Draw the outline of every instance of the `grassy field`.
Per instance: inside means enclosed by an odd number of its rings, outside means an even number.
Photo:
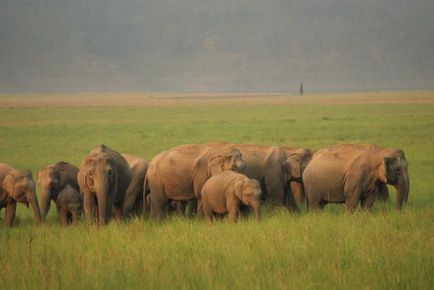
[[[270,210],[265,208],[263,221],[245,220],[235,225],[222,222],[209,226],[203,221],[174,216],[160,223],[136,219],[120,224],[113,223],[101,230],[81,224],[67,229],[61,228],[52,210],[47,224],[37,227],[33,226],[32,213],[22,205],[17,206],[18,225],[9,230],[0,225],[0,289],[278,289],[434,289],[434,92],[382,92],[307,96],[222,94],[191,95],[185,94],[131,94],[40,96],[0,96],[0,161],[36,171],[47,164],[62,160],[78,165],[83,156],[96,145],[103,143],[119,151],[151,159],[156,153],[179,144],[218,141],[300,146],[317,149],[331,144],[353,142],[403,148],[408,159],[411,184],[409,201],[401,213],[394,209],[395,200],[390,204],[375,203],[372,213],[357,212],[353,215],[344,214],[342,205],[328,205],[324,213],[308,214],[302,204],[303,215],[293,216],[280,209]]]

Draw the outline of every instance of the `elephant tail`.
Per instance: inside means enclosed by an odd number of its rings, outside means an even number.
[[[145,176],[143,188],[143,209],[142,216],[145,216],[145,214],[147,211],[147,205],[149,208],[150,204],[147,204],[147,198],[150,192],[149,188],[148,175],[146,174]]]

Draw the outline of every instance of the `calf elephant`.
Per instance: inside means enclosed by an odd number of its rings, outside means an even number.
[[[125,202],[123,211],[125,216],[138,216],[143,214],[143,192],[144,180],[148,167],[148,162],[142,158],[134,156],[127,154],[121,154],[125,159],[128,163],[130,168],[131,174],[131,181],[127,189],[126,194]]]
[[[211,222],[214,214],[228,214],[230,221],[235,222],[239,218],[240,212],[240,205],[244,205],[253,208],[256,217],[259,222],[261,215],[260,211],[262,190],[259,183],[256,179],[251,179],[244,175],[233,171],[224,171],[208,179],[201,190],[199,207],[198,211],[203,211],[207,221]]]
[[[25,204],[28,208],[30,203],[33,210],[34,219],[36,224],[41,223],[41,216],[35,189],[35,184],[33,180],[31,172],[27,170],[18,170],[7,164],[0,163],[0,209],[4,207],[6,208],[5,213],[4,225],[8,227],[12,225],[15,217],[16,209],[16,203],[19,202]]]
[[[80,190],[78,185],[77,176],[79,169],[73,165],[69,163],[62,161],[48,165],[42,169],[38,173],[38,182],[40,189],[40,206],[41,210],[42,218],[45,219],[47,215],[50,208],[51,201],[55,202],[58,214],[60,214],[60,207],[61,205],[58,201],[58,195],[65,187],[70,186],[77,191]],[[68,205],[63,204],[64,207]]]
[[[311,159],[312,154],[309,149],[297,147],[292,147],[266,146],[250,144],[231,144],[239,149],[246,164],[246,167],[243,173],[250,178],[256,179],[260,182],[263,194],[262,198],[268,202],[275,204],[281,204],[287,207],[288,210],[298,212],[297,199],[300,200],[304,195],[302,181],[302,174],[306,166]],[[227,143],[209,143],[212,144],[220,144],[220,146],[227,146]]]
[[[165,213],[165,207],[171,200],[182,201],[194,200],[199,195],[203,185],[209,177],[226,170],[242,171],[245,166],[244,162],[238,149],[232,146],[228,146],[221,148],[204,144],[195,144],[191,145],[182,145],[160,153],[150,161],[148,171],[145,180],[144,194],[150,197],[144,199],[150,201],[151,218],[158,219],[162,218]]]
[[[60,219],[61,225],[65,226],[69,224],[76,224],[80,215],[82,211],[83,205],[83,201],[81,193],[77,189],[72,186],[68,184],[58,193],[56,200],[56,205],[58,208]]]
[[[400,210],[404,201],[407,201],[409,190],[408,164],[403,151],[396,149],[389,149],[371,145],[344,144],[334,146],[320,150],[314,154],[312,160],[307,166],[303,174],[303,179],[306,191],[307,201],[309,210],[321,208],[327,203],[345,203],[346,209],[351,213],[356,207],[360,201],[364,209],[371,209],[376,196],[388,196],[388,192],[385,184],[390,184],[396,187],[397,191],[397,206]]]
[[[97,211],[98,225],[104,225],[109,221],[113,212],[118,220],[123,219],[123,210],[126,192],[131,180],[131,175],[128,163],[122,155],[115,151],[104,145],[100,145],[94,149],[82,160],[78,175],[78,182],[83,196],[85,217],[88,222],[93,222],[95,210]]]

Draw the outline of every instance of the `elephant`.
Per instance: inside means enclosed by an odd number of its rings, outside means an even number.
[[[142,215],[144,210],[143,205],[143,189],[145,176],[148,168],[148,162],[142,158],[123,153],[122,156],[128,162],[131,173],[131,181],[127,189],[126,193],[125,202],[123,210],[125,216],[137,216]]]
[[[58,208],[60,219],[61,225],[65,226],[69,224],[76,224],[81,213],[83,208],[83,201],[81,193],[77,189],[68,183],[58,194],[56,198],[56,205]]]
[[[34,219],[36,224],[40,224],[41,220],[41,215],[32,174],[29,170],[19,170],[8,164],[0,163],[0,209],[5,207],[5,216],[4,223],[6,227],[12,226],[15,217],[16,209],[16,203],[18,202],[23,203],[27,207],[31,206],[33,211]]]
[[[200,201],[198,210],[203,212],[208,222],[212,222],[214,213],[217,214],[228,214],[229,220],[233,222],[236,222],[240,214],[240,205],[244,205],[253,208],[257,220],[260,221],[261,217],[261,213],[260,209],[261,205],[261,197],[262,193],[260,184],[257,180],[249,178],[243,174],[232,171],[224,171],[208,179],[202,188],[200,196]]]
[[[371,210],[375,198],[388,198],[387,184],[393,185],[397,190],[397,208],[401,210],[403,202],[407,201],[409,192],[409,186],[408,163],[402,150],[385,148],[374,145],[342,144],[322,149],[315,153],[311,161],[307,166],[303,174],[303,179],[305,187],[308,207],[309,210],[321,209],[326,203],[345,203],[347,212],[353,212],[360,200],[363,209]]]
[[[38,182],[40,189],[40,205],[42,218],[45,219],[49,211],[50,207],[51,201],[54,201],[56,205],[58,215],[60,215],[60,211],[61,205],[58,201],[58,195],[65,187],[69,185],[74,189],[79,192],[79,187],[77,179],[77,176],[79,169],[73,165],[64,161],[60,161],[46,166],[38,172]]]
[[[273,204],[279,204],[284,205],[290,212],[299,212],[299,208],[296,202],[301,200],[304,195],[304,191],[302,183],[302,173],[312,157],[312,151],[306,148],[298,147],[267,146],[252,144],[230,144],[237,147],[240,151],[246,164],[246,168],[243,173],[250,178],[256,179],[260,182],[263,194],[262,199]],[[208,143],[223,146],[228,146],[230,143]]]
[[[113,213],[117,220],[123,219],[123,210],[126,192],[131,180],[131,173],[128,163],[121,154],[102,144],[91,150],[89,154],[85,156],[81,163],[78,174],[78,181],[83,198],[85,218],[88,223],[93,222],[96,212],[99,227],[105,225],[110,219]]]
[[[220,148],[203,144],[189,144],[175,147],[157,154],[150,162],[145,180],[144,195],[149,195],[149,198],[145,197],[144,201],[150,201],[150,217],[153,219],[161,219],[165,214],[165,207],[172,201],[187,201],[196,199],[200,192],[203,185],[209,177],[226,170],[242,171],[245,166],[239,150],[233,146],[227,146]]]

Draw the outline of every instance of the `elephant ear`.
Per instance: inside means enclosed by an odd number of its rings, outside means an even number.
[[[93,173],[92,172],[94,167],[95,161],[93,158],[89,158],[81,165],[77,177],[79,184],[81,192],[82,191],[86,188],[92,191],[93,187],[92,183],[89,183],[89,175]]]
[[[393,170],[393,164],[395,160],[396,159],[392,156],[385,156],[383,160],[382,176],[380,176],[380,179],[383,179],[384,183],[387,183],[389,178],[391,177],[391,174]]]
[[[66,187],[68,185],[68,181],[67,174],[63,169],[59,169],[61,170],[56,171],[54,177],[57,179],[59,191]]]
[[[12,197],[14,193],[14,187],[16,179],[15,179],[14,175],[10,174],[7,174],[3,181],[2,185],[2,189],[6,192]]]
[[[240,201],[242,200],[242,197],[244,185],[244,180],[240,178],[238,178],[233,182],[232,186],[232,190],[235,197]]]
[[[77,181],[79,185],[80,189],[80,192],[85,185],[84,170],[85,169],[81,168],[80,169],[78,172],[77,177]]]
[[[292,180],[293,179],[299,179],[301,178],[301,174],[300,157],[298,154],[291,154],[285,161],[282,166],[283,166],[284,172],[286,172],[287,178],[288,176],[288,181]]]
[[[207,170],[207,174],[208,178],[219,173],[223,171],[223,157],[221,154],[217,154],[213,156],[208,160]]]

